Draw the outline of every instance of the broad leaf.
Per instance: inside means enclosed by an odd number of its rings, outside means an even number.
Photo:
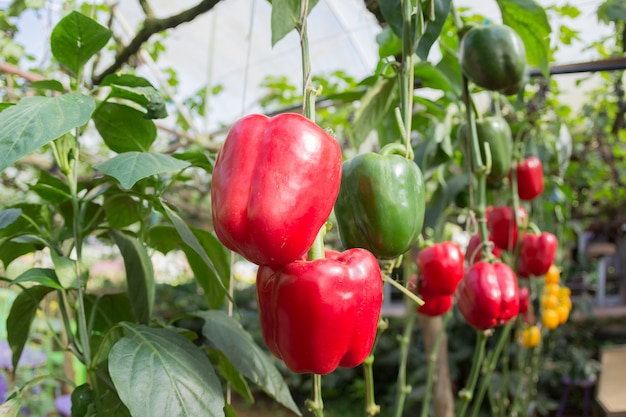
[[[444,92],[455,92],[453,86],[448,78],[438,68],[433,66],[430,62],[421,62],[414,65],[414,72],[415,80],[420,82],[423,87],[425,87],[440,90]]]
[[[153,268],[150,257],[142,243],[136,238],[127,235],[116,230],[112,230],[111,235],[119,249],[124,259],[129,297],[136,317],[139,323],[146,324],[150,322],[151,317],[154,304],[155,288]]]
[[[161,253],[166,254],[169,252],[182,246],[183,242],[174,226],[167,224],[156,224],[150,228],[148,235],[148,243],[150,247],[161,252]]]
[[[89,406],[93,404],[94,397],[90,385],[86,383],[77,387],[72,391],[71,396],[71,417],[83,417],[87,416]]]
[[[56,275],[60,283],[65,289],[77,288],[80,283],[86,279],[88,272],[84,267],[78,266],[77,261],[59,255],[53,251],[51,253],[51,258],[55,268]]]
[[[376,128],[386,114],[389,112],[394,101],[394,93],[396,85],[397,77],[386,78],[381,76],[376,82],[366,93],[361,100],[360,106],[355,113],[354,122],[351,131],[351,136],[354,146],[357,148],[365,141],[370,132]]]
[[[502,14],[503,23],[511,27],[519,34],[525,45],[527,61],[529,65],[538,67],[546,79],[549,75],[549,54],[550,50],[549,41],[549,36],[551,32],[551,28],[544,8],[534,0],[497,0],[498,5]]]
[[[98,364],[107,358],[111,348],[123,335],[121,329],[115,325],[125,321],[132,322],[136,321],[133,309],[128,294],[124,293],[115,293],[96,296],[91,294],[85,295],[85,308],[86,316],[92,324],[90,328],[90,345],[92,349],[94,363]]]
[[[162,201],[162,206],[167,216],[174,226],[179,235],[182,239],[184,243],[188,245],[206,264],[212,272],[214,276],[220,276],[216,268],[200,242],[189,227],[185,223],[176,212],[175,212],[166,204]],[[228,290],[220,279],[214,281],[219,284],[219,288],[226,296],[230,297]]]
[[[104,204],[103,204],[108,224],[113,228],[120,229],[137,222],[141,220],[141,215],[142,207],[141,202],[134,199],[129,195],[124,193],[110,193],[105,196]]]
[[[447,50],[443,50],[441,60],[434,67],[446,78],[457,97],[461,97],[462,87],[462,74],[459,62],[456,56]]]
[[[62,290],[63,288],[54,270],[45,268],[31,268],[18,276],[13,280],[13,284],[20,284],[26,282],[33,282],[37,283],[42,286],[54,289]]]
[[[76,92],[55,97],[28,97],[21,100],[15,105],[0,112],[0,172],[21,158],[28,155],[53,140],[88,122],[95,107],[94,99]]]
[[[62,93],[66,91],[62,83],[57,80],[42,80],[40,81],[35,81],[30,83],[28,87],[39,90],[47,90],[60,92]]]
[[[273,46],[295,28],[296,23],[299,20],[302,0],[273,0],[272,2],[271,22],[272,36],[272,46]],[[314,7],[319,0],[309,0],[309,13]]]
[[[181,416],[196,417],[200,416],[213,417],[224,417],[224,401],[220,383],[210,362],[195,345],[184,337],[169,329],[157,329],[123,323],[127,336],[119,340],[111,350],[109,357],[109,371],[119,396],[134,417],[168,417]]]
[[[399,39],[402,39],[403,35],[402,30],[403,26],[402,7],[402,0],[379,0],[380,10],[385,20]],[[423,22],[418,22],[418,19],[423,19],[422,16],[416,16],[414,12],[411,18],[411,23],[410,32],[413,44],[417,36],[422,34],[416,29],[423,25]],[[422,0],[410,0],[413,12],[416,10],[417,2]]]
[[[190,245],[186,244],[182,247],[196,279],[204,291],[205,298],[209,307],[217,309],[222,305],[225,295],[221,288],[228,288],[230,275],[230,253],[219,241],[213,234],[207,231],[199,229],[192,229],[193,233],[196,237],[200,245],[210,259],[214,268],[209,267],[200,255]],[[212,271],[216,270],[217,275]]]
[[[249,403],[253,403],[254,399],[246,379],[244,377],[232,364],[222,352],[213,348],[209,348],[209,358],[213,365],[224,378],[230,383],[231,387]]]
[[[31,190],[37,193],[40,197],[49,202],[55,204],[59,204],[71,200],[71,195],[69,187],[65,182],[46,171],[40,171],[37,183],[30,187]]]
[[[167,117],[167,112],[163,96],[152,86],[144,86],[132,87],[121,85],[111,84],[112,89],[109,96],[111,97],[124,99],[132,101],[140,105],[146,109],[146,113],[143,118],[150,119],[158,119]]]
[[[189,166],[188,162],[182,161],[167,155],[149,152],[125,152],[95,166],[95,168],[105,174],[117,179],[124,188],[129,189],[138,181],[149,176],[170,172],[174,172],[179,171]]]
[[[144,115],[141,111],[125,105],[117,103],[111,103],[107,102],[100,106],[93,116],[94,123],[97,129],[107,146],[115,152],[120,153],[132,151],[148,151],[157,136],[157,130],[153,121],[145,119]]]
[[[7,318],[7,339],[12,352],[12,365],[14,372],[17,368],[18,362],[21,356],[29,334],[31,325],[41,300],[54,289],[42,286],[36,286],[29,288],[25,288],[15,299],[12,304],[10,312]]]
[[[105,77],[100,85],[103,86],[110,86],[114,84],[119,86],[136,87],[154,87],[147,79],[131,74],[112,74]]]
[[[622,0],[607,0],[597,8],[597,12],[598,20],[608,24],[611,22],[622,22],[626,21],[626,3]]]
[[[438,38],[450,11],[451,0],[432,0],[434,4],[435,20],[426,20],[426,29],[419,41],[416,50],[416,52],[419,58],[424,61],[427,59],[429,52],[432,46]]]
[[[36,244],[30,243],[22,243],[10,241],[0,243],[0,259],[5,269],[15,260],[21,256],[30,253],[34,252],[37,248]]]
[[[0,211],[0,229],[4,229],[16,221],[22,214],[22,210],[18,208],[10,208]]]
[[[78,12],[73,11],[58,22],[52,31],[51,36],[51,49],[52,53],[57,60],[76,75],[80,73],[83,67],[92,56],[103,48],[111,37],[112,32],[92,19]]]
[[[247,378],[259,386],[266,393],[280,403],[297,414],[302,415],[292,398],[287,385],[281,375],[266,354],[253,340],[249,333],[245,331],[239,322],[220,311],[213,310],[196,313],[197,317],[202,317],[205,321],[202,331],[204,336],[229,359],[235,368]]]

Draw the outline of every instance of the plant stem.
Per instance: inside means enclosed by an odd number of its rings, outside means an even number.
[[[403,335],[399,338],[400,350],[400,360],[399,367],[396,390],[396,407],[394,417],[401,417],[403,412],[406,395],[410,392],[411,388],[406,382],[406,369],[408,358],[409,345],[416,317],[416,313],[410,309],[405,325]]]
[[[427,380],[421,411],[421,417],[428,417],[429,406],[436,364],[438,359],[439,347],[446,331],[446,328],[452,314],[446,314],[443,318],[442,327],[438,333],[429,356],[429,362]]]
[[[479,410],[485,395],[489,387],[490,377],[495,370],[498,361],[506,343],[509,339],[510,332],[514,322],[514,320],[510,320],[504,327],[501,333],[494,351],[493,351],[487,366],[483,374],[481,383],[476,400],[474,402],[471,417],[478,417]]]
[[[489,336],[487,332],[482,331],[478,331],[477,334],[476,346],[474,352],[471,371],[466,385],[459,393],[461,400],[461,407],[457,417],[464,417],[470,402],[472,401],[473,394],[480,371],[484,356],[485,353],[486,343]]]
[[[301,53],[302,63],[303,87],[303,94],[304,98],[303,103],[303,115],[315,122],[315,101],[317,93],[316,92],[312,85],[312,73],[310,59],[307,25],[307,19],[309,8],[309,0],[303,0],[301,3],[301,11],[300,18],[296,26],[296,28],[300,36]]]
[[[408,0],[402,0],[402,63],[400,73],[400,81],[401,109],[403,125],[404,140],[406,147],[406,153],[405,157],[413,159],[413,152],[411,144],[411,131],[413,107],[414,81],[414,48],[417,40],[412,37],[411,30],[412,2]],[[415,14],[420,23],[422,18],[421,6],[421,2],[417,2]],[[422,24],[414,29],[421,34]]]
[[[317,374],[313,374],[313,379],[312,398],[305,401],[306,407],[313,413],[315,417],[324,417],[323,408],[323,403],[321,389],[321,375]]]
[[[363,363],[363,367],[365,384],[365,413],[366,417],[372,417],[380,413],[380,406],[376,404],[375,400],[374,389],[373,367],[374,357],[372,352],[365,360]]]

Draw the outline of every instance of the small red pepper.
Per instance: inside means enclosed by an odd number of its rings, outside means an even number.
[[[536,157],[531,156],[518,163],[517,168],[517,184],[519,199],[526,201],[531,201],[543,193],[544,189],[544,178],[541,160]]]
[[[464,278],[460,283],[457,290],[457,304],[462,315],[471,326],[478,330],[486,330],[504,324],[517,315],[519,311],[519,292],[517,278],[509,266],[500,262],[492,264],[484,261],[480,261],[470,266]]]
[[[339,144],[322,129],[307,118],[297,114],[285,113],[270,118],[257,114],[246,116],[233,125],[217,157],[212,175],[211,196],[213,223],[217,236],[224,245],[255,264],[279,266],[300,258],[308,251],[331,212],[340,188],[342,156]]]
[[[457,285],[464,275],[464,256],[458,244],[449,241],[432,245],[421,250],[418,255],[416,262],[420,275],[420,286],[423,295],[439,296],[444,295],[452,295],[456,290]]]
[[[519,297],[520,301],[519,306],[519,312],[520,314],[525,313],[528,311],[530,304],[530,292],[528,287],[523,286],[519,288]]]
[[[356,248],[340,253],[328,250],[325,258],[310,261],[298,260],[281,267],[260,266],[257,276],[257,296],[261,326],[264,340],[270,351],[277,357],[283,360],[288,368],[296,373],[329,374],[339,366],[348,368],[358,366],[369,355],[375,339],[383,297],[382,293],[383,283],[377,259],[367,250]]]
[[[475,263],[482,260],[481,253],[476,250],[480,247],[481,239],[480,234],[476,234],[471,237],[466,249],[465,257],[469,263]],[[494,244],[491,251],[493,255],[497,258],[501,258],[502,249]],[[489,234],[489,239],[493,244],[493,236]]]
[[[554,263],[558,244],[558,240],[554,234],[543,231],[540,235],[527,233],[522,236],[520,252],[519,256],[518,269],[521,268],[524,273],[530,274],[536,276],[541,276],[547,273],[551,265]]]
[[[439,316],[449,311],[453,305],[453,295],[431,295],[424,292],[424,281],[420,279],[418,288],[416,289],[417,276],[413,275],[409,283],[408,288],[410,291],[414,292],[424,301],[424,305],[416,307],[416,311],[421,314],[431,317]]]
[[[487,224],[490,234],[495,245],[504,250],[514,249],[518,238],[518,229],[514,213],[513,208],[508,206],[502,206],[489,209],[487,213]],[[518,214],[521,224],[527,224],[528,220],[528,215],[526,210],[520,206],[518,210]]]

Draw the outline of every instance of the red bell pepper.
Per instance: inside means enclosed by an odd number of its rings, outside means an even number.
[[[558,244],[558,240],[554,234],[546,232],[538,234],[525,233],[522,237],[518,265],[518,269],[521,268],[524,273],[531,274],[535,276],[541,276],[548,272],[550,266],[554,263]]]
[[[423,295],[438,296],[455,294],[454,293],[459,282],[463,277],[464,273],[464,256],[458,244],[449,241],[432,245],[421,250],[419,253],[416,261],[420,276],[420,286]]]
[[[520,314],[525,313],[527,312],[530,306],[530,292],[528,287],[520,287],[519,290],[519,297],[520,301],[519,306],[519,312]]]
[[[471,263],[475,263],[481,260],[481,253],[476,250],[480,247],[481,239],[480,234],[474,234],[470,239],[466,249],[465,258]],[[501,258],[502,249],[495,245],[495,242],[492,248],[492,254],[497,258]],[[493,243],[493,236],[489,234],[489,240]]]
[[[255,114],[240,119],[231,129],[217,157],[212,176],[211,195],[213,224],[217,236],[224,245],[255,264],[279,266],[298,259],[306,253],[330,214],[339,191],[341,176],[342,154],[338,142],[310,120],[298,114],[282,114],[269,118],[263,115]]]
[[[283,360],[288,368],[297,373],[328,374],[339,366],[348,368],[360,365],[370,353],[375,339],[383,297],[383,282],[377,259],[367,250],[356,248],[342,253],[327,251],[326,258],[310,261],[298,260],[281,267],[260,266],[257,276],[257,296],[261,326],[264,340],[270,351],[277,357]]]
[[[453,295],[431,295],[424,292],[424,281],[420,279],[418,288],[416,288],[417,282],[417,275],[413,275],[409,283],[408,288],[411,291],[415,293],[424,301],[424,305],[416,307],[416,311],[421,314],[432,317],[444,314],[452,308],[453,302]]]
[[[519,311],[519,292],[517,278],[509,266],[500,262],[492,264],[484,261],[480,261],[470,266],[465,276],[457,288],[457,304],[462,315],[471,326],[478,330],[486,330],[504,324],[517,315]]]
[[[501,206],[488,209],[487,216],[487,224],[490,234],[495,245],[504,250],[514,249],[518,238],[518,229],[514,213],[513,208],[508,206]],[[519,207],[518,214],[521,224],[525,225],[528,221],[528,216],[527,212],[523,207]]]
[[[544,178],[541,160],[536,157],[531,156],[518,163],[517,168],[517,186],[519,198],[526,201],[531,201],[543,193],[544,187]]]

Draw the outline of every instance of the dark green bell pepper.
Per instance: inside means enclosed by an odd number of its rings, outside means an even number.
[[[367,153],[359,155],[343,163],[341,186],[334,210],[342,243],[346,248],[365,248],[381,259],[393,259],[403,254],[415,244],[422,230],[425,211],[425,187],[422,172],[416,163],[404,157],[405,149],[402,145],[396,143],[385,146],[379,153]]]
[[[480,146],[482,162],[486,164],[485,143],[489,144],[490,153],[491,169],[487,177],[488,181],[492,183],[498,183],[509,174],[512,162],[512,135],[508,123],[501,117],[494,116],[484,118],[476,121],[477,136]],[[458,138],[461,144],[469,144],[466,125],[461,125],[458,130]]]

